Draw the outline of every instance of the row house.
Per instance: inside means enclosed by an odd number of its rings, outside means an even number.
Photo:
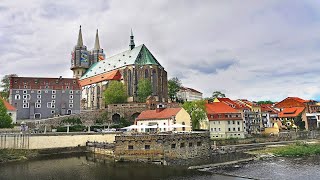
[[[210,137],[211,139],[224,138],[244,138],[244,129],[243,125],[244,125],[241,113],[237,110],[231,107],[225,103],[223,102],[209,102],[205,104],[206,108],[207,117],[206,121],[208,121],[209,125]]]

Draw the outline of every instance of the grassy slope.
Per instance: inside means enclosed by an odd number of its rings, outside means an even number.
[[[36,157],[38,153],[34,150],[27,150],[9,149],[0,149],[0,163],[10,162],[13,161],[17,161],[25,159],[30,159],[28,158]]]

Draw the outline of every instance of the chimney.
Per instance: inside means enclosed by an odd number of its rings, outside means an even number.
[[[158,104],[156,109],[156,113],[158,113],[164,110],[165,108],[166,107],[162,104]]]

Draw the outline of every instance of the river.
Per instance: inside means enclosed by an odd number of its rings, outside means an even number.
[[[146,179],[151,180],[155,179],[176,180],[191,180],[195,179],[200,180],[230,180],[259,179],[288,179],[292,180],[299,179],[306,179],[311,180],[319,179],[320,175],[320,157],[318,156],[307,158],[276,158],[246,163],[234,166],[208,170],[204,172],[193,170],[188,170],[182,167],[164,166],[140,163],[115,163],[110,160],[94,158],[92,154],[78,154],[76,155],[64,155],[52,156],[33,160],[18,162],[14,162],[0,165],[0,179],[3,180],[19,179],[30,180],[70,180],[74,179],[81,180],[91,180],[95,179],[100,180],[142,180]]]

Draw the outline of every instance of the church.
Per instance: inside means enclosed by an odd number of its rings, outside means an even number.
[[[90,52],[83,42],[81,26],[80,26],[77,43],[71,54],[71,69],[73,72],[73,77],[78,79],[82,89],[81,96],[81,109],[98,109],[105,108],[105,104],[103,100],[103,91],[107,88],[110,81],[119,81],[124,83],[128,97],[127,102],[138,102],[137,93],[138,82],[143,79],[150,79],[152,86],[152,95],[157,102],[167,102],[168,100],[167,73],[158,61],[144,44],[135,47],[134,37],[131,29],[131,33],[129,47],[128,49],[115,55],[108,57],[106,57],[103,50],[100,46],[98,30],[96,32],[94,47]]]

